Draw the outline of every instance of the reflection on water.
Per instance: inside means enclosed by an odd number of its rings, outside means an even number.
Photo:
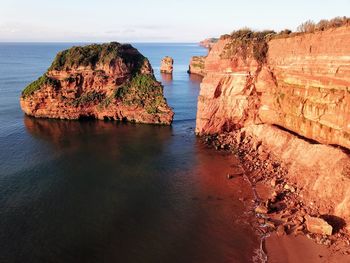
[[[22,88],[42,74],[58,51],[66,48],[72,44],[0,44],[0,83],[0,262],[182,262],[250,262],[258,241],[249,224],[251,217],[244,208],[252,197],[249,186],[242,178],[227,180],[226,175],[237,162],[234,157],[208,149],[197,140],[194,133],[197,99],[201,77],[187,74],[188,62],[193,55],[204,55],[204,50],[194,45],[169,44],[137,44],[138,49],[148,57],[154,66],[157,79],[163,81],[165,96],[175,112],[175,120],[172,127],[97,121],[68,121],[37,119],[24,116],[19,107],[18,98]],[[166,54],[175,58],[173,79],[160,78],[158,66],[160,61]],[[243,197],[246,203],[238,200]]]
[[[173,80],[173,76],[172,74],[160,73],[161,78],[161,82],[165,85],[170,85]]]
[[[1,199],[0,238],[1,256],[9,262],[102,262],[208,262],[229,262],[234,259],[240,262],[249,262],[253,249],[257,246],[256,237],[247,222],[244,205],[237,199],[242,195],[237,189],[246,192],[246,198],[251,198],[248,185],[243,180],[231,181],[224,179],[230,168],[228,164],[238,162],[232,156],[221,154],[207,148],[197,141],[187,122],[175,124],[173,128],[165,126],[139,125],[99,121],[87,122],[47,120],[24,117],[25,128],[37,140],[45,141],[50,156],[56,157],[39,166],[23,170],[11,175],[3,186],[16,184],[16,188],[7,188],[5,196]]]
[[[103,147],[121,148],[122,149],[129,144],[136,145],[144,143],[147,144],[151,144],[155,147],[162,147],[162,143],[166,143],[171,136],[172,126],[144,125],[140,124],[113,122],[115,121],[99,121],[95,120],[77,121],[65,121],[45,119],[36,119],[28,116],[24,116],[24,124],[27,130],[35,137],[47,140],[57,146],[66,146],[70,141],[75,145],[81,141],[85,146],[88,142],[83,139],[94,135],[94,138],[109,140],[104,142]]]
[[[191,83],[194,85],[199,85],[202,81],[203,77],[197,74],[189,74],[189,78]]]

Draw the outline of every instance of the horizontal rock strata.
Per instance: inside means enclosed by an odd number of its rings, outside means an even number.
[[[263,145],[287,167],[287,176],[301,191],[301,196],[304,201],[320,207],[323,213],[338,216],[350,224],[350,158],[348,153],[350,146],[350,26],[344,26],[307,34],[296,34],[290,37],[262,38],[258,35],[251,39],[243,37],[224,36],[214,45],[205,61],[205,69],[206,75],[202,81],[198,104],[196,131],[199,135],[241,133],[251,137],[256,145]],[[232,143],[238,148],[241,144]]]

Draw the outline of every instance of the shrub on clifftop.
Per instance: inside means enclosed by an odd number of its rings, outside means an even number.
[[[253,31],[248,28],[243,28],[233,32],[229,35],[225,35],[221,38],[227,39],[228,37],[231,41],[225,46],[224,50],[220,56],[223,58],[228,58],[232,57],[236,55],[241,56],[245,61],[248,56],[252,56],[257,62],[261,64],[266,62],[266,57],[268,49],[267,41],[271,37],[276,34],[275,32],[270,30],[260,31]]]
[[[62,70],[74,68],[81,66],[94,68],[98,64],[109,64],[115,59],[119,57],[126,63],[138,63],[141,68],[144,57],[139,53],[132,54],[132,53],[125,55],[124,49],[130,49],[131,45],[123,45],[117,42],[110,42],[112,43],[100,44],[93,44],[81,47],[82,46],[76,46],[58,53],[55,59],[52,64],[48,70]]]

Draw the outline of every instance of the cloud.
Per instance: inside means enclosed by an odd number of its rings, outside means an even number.
[[[108,41],[131,42],[144,42],[151,41],[155,42],[168,41],[176,41],[175,36],[171,31],[180,29],[178,29],[163,25],[123,25],[115,28],[111,27],[104,30],[93,29],[90,31],[82,31],[71,29],[65,30],[61,28],[57,28],[34,24],[14,23],[9,22],[7,23],[0,24],[0,41],[28,41],[41,42],[39,41],[56,42],[64,41],[69,42],[101,42]]]

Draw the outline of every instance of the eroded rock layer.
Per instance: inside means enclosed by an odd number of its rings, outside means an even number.
[[[244,38],[237,39],[231,36],[223,36],[211,50],[205,62],[206,75],[202,81],[198,104],[196,127],[197,134],[229,134],[233,132],[249,136],[255,145],[261,145],[288,167],[288,177],[301,191],[301,196],[305,203],[322,206],[321,213],[335,215],[342,218],[350,225],[350,157],[348,153],[350,146],[350,26],[344,26],[309,34],[297,34],[291,37],[276,37],[248,40]],[[232,143],[233,147],[241,147],[239,143]],[[338,146],[348,149],[341,150]]]
[[[227,37],[222,39],[213,47],[206,60],[205,65],[206,76],[203,80],[199,97],[196,133],[217,133],[243,127],[252,124],[264,123],[277,125],[305,137],[322,143],[342,146],[350,149],[350,26],[325,31],[286,38],[273,39],[267,42],[265,61],[259,61],[259,57],[254,47],[249,45],[233,48],[236,44],[234,39]]]
[[[129,44],[124,45],[113,42],[108,44],[96,45],[96,44],[83,47],[74,47],[59,53],[46,73],[23,90],[20,102],[22,110],[28,115],[38,117],[65,119],[74,119],[89,118],[130,121],[142,123],[171,124],[173,117],[173,111],[167,104],[163,94],[163,87],[154,77],[152,68],[148,60]]]

